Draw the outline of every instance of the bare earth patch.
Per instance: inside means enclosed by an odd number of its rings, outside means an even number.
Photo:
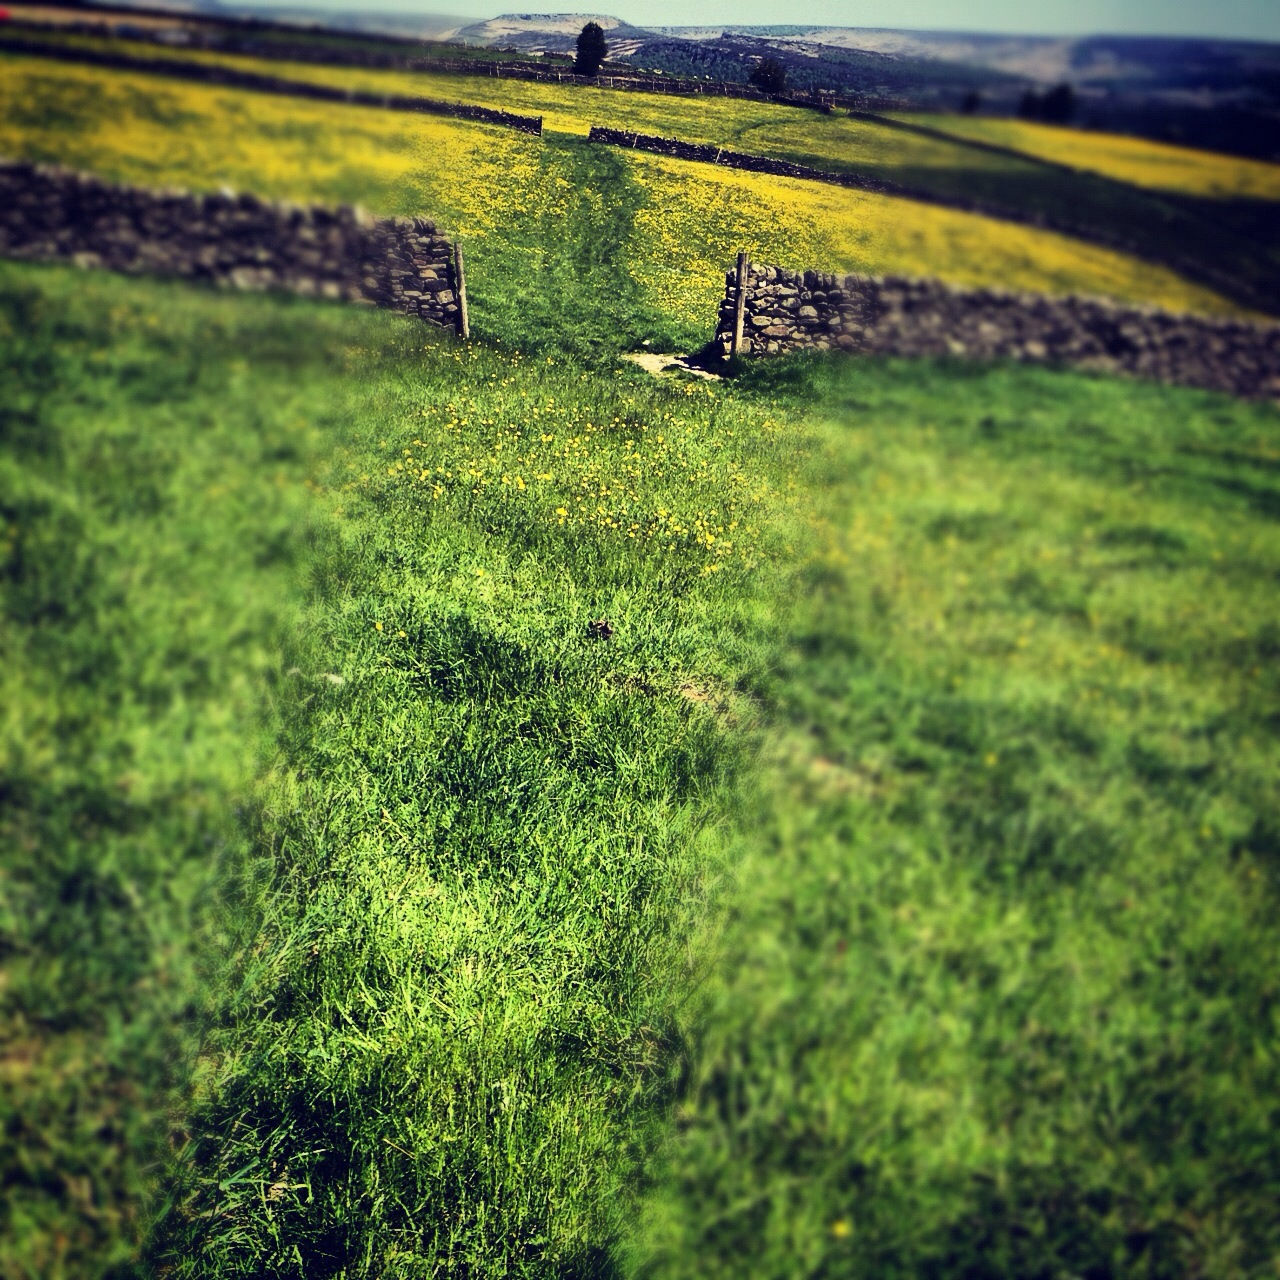
[[[644,352],[632,352],[623,354],[623,359],[635,363],[655,377],[670,377],[683,373],[707,380],[721,380],[721,375],[689,365],[686,357],[678,354],[671,354]]]

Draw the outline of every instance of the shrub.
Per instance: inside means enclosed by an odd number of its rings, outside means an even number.
[[[749,79],[751,84],[768,93],[779,94],[786,90],[786,69],[781,60],[767,56],[761,59],[750,75]]]

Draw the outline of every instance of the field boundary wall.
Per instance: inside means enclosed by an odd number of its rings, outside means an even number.
[[[378,218],[350,206],[296,205],[228,191],[205,195],[116,184],[66,168],[0,160],[0,255],[27,260],[60,261],[134,274],[147,273],[188,278],[239,289],[276,290],[375,306],[401,312],[468,336],[461,250],[438,231],[433,222],[419,218]]]
[[[825,170],[795,162],[703,144],[593,125],[588,135],[591,142],[643,151],[688,161],[839,186],[919,202],[1064,235],[1171,269],[1185,278],[1215,290],[1239,304],[1263,311],[1276,312],[1278,302],[1272,297],[1242,286],[1243,282],[1211,268],[1198,259],[1159,252],[1144,238],[1109,234],[1064,218],[1048,217],[1040,213],[1025,213],[1008,206],[931,191],[857,172]],[[949,138],[963,146],[963,140]]]
[[[166,58],[150,58],[112,50],[102,50],[15,37],[0,33],[0,51],[156,75],[219,86],[359,106],[436,115],[510,128],[536,136],[542,133],[542,118],[517,114],[494,108],[402,94],[386,94],[331,86],[206,63]]]
[[[1081,368],[1218,391],[1244,397],[1280,400],[1280,327],[1123,306],[1105,300],[1078,296],[1052,297],[987,289],[961,289],[936,280],[831,274],[750,263],[744,253],[727,277],[715,337],[701,355],[704,362],[782,354],[803,350],[834,350],[900,357],[947,356],[980,360],[1004,359]]]

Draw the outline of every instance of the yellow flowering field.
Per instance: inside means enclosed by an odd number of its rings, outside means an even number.
[[[829,115],[770,104],[707,96],[701,99],[472,76],[330,67],[202,51],[166,50],[134,41],[124,46],[145,57],[189,58],[340,87],[421,95],[542,116],[547,134],[581,136],[597,123],[806,163],[820,168],[857,172],[927,191],[944,200],[976,200],[1032,222],[1066,223],[1087,239],[1121,245],[1131,243],[1144,259],[1211,282],[1240,305],[1256,312],[1273,310],[1267,300],[1280,294],[1280,273],[1250,223],[1228,224],[1205,209],[1171,208],[1158,191],[1174,189],[1204,196],[1274,198],[1280,189],[1280,167],[1136,140],[1021,123],[936,116],[913,117],[953,132],[953,139],[921,136],[890,124],[857,120],[840,111]],[[1041,165],[1039,156],[1051,156],[1077,167],[1072,173]],[[1009,146],[1007,154],[992,153],[972,144],[983,140]],[[79,35],[62,40],[101,47],[103,41]]]
[[[955,134],[955,142],[916,136],[838,113],[828,116],[777,105],[711,96],[700,99],[477,76],[335,67],[200,50],[170,49],[141,42],[115,41],[111,45],[145,57],[194,60],[348,88],[419,95],[543,116],[546,130],[583,135],[595,123],[846,169],[868,170],[918,181],[932,173],[946,181],[956,171],[991,177],[1003,173],[1029,180],[1016,158],[987,154],[964,145],[967,139],[992,143],[1139,186],[1210,197],[1280,199],[1280,165],[1140,139],[1016,120],[905,112],[899,118]],[[104,41],[90,36],[56,34],[58,42],[101,48]]]
[[[996,144],[1137,185],[1207,196],[1280,199],[1280,166],[1153,141],[1016,120],[908,113],[898,117],[956,135],[956,142],[921,137],[837,113],[828,116],[773,104],[711,96],[700,99],[476,76],[334,67],[124,41],[114,43],[140,56],[200,61],[348,88],[421,95],[543,116],[548,131],[581,134],[597,123],[775,156],[808,159],[817,164],[882,172],[963,170],[996,173],[1019,169],[1017,160],[974,150],[964,145],[967,138]],[[60,41],[98,48],[103,42],[90,36],[57,36]]]
[[[223,184],[280,198],[359,202],[382,214],[423,213],[474,234],[500,224],[519,202],[518,192],[541,148],[537,140],[515,131],[444,118],[280,97],[25,58],[4,58],[5,75],[0,78],[0,154],[66,163],[124,181],[174,184],[207,190]]]
[[[819,264],[830,271],[935,276],[963,285],[984,285],[1046,293],[1083,293],[1206,313],[1229,314],[1237,310],[1212,292],[1189,283],[1168,270],[1060,235],[935,206],[776,176],[721,169],[662,157],[637,154],[632,161],[652,195],[635,220],[651,250],[635,268],[650,289],[684,314],[712,315],[723,286],[723,273],[741,249],[757,260],[798,267]]]
[[[768,526],[792,495],[743,465],[734,427],[704,419],[714,392],[704,384],[686,383],[680,397],[688,403],[688,414],[678,404],[655,415],[639,398],[619,392],[612,413],[601,413],[581,398],[537,392],[540,365],[517,354],[511,358],[511,376],[491,379],[480,394],[465,389],[439,397],[417,410],[411,439],[386,466],[386,477],[417,490],[425,502],[497,504],[519,522],[530,519],[628,544],[670,566],[673,557],[704,577],[732,568],[753,569]],[[461,386],[466,389],[479,354],[475,349],[455,352]],[[766,414],[757,429],[767,437],[784,429]],[[366,473],[347,482],[347,489],[364,489],[375,480]],[[529,379],[520,374],[531,363]]]
[[[759,260],[844,271],[932,275],[955,281],[1059,293],[1072,291],[1216,314],[1234,310],[1224,299],[1165,270],[1059,235],[932,206],[818,184],[546,139],[470,122],[301,100],[26,58],[6,58],[0,85],[0,154],[59,161],[121,180],[209,189],[222,183],[276,197],[359,202],[381,214],[425,213],[475,248],[472,293],[511,287],[503,260],[519,256],[518,282],[536,294],[539,274],[574,235],[610,238],[617,246],[610,269],[638,287],[650,306],[691,335],[710,334],[725,271],[742,248]],[[613,166],[611,177],[592,176],[592,165]]]
[[[1008,170],[1017,161],[976,151],[962,143],[920,137],[841,114],[825,115],[774,104],[711,96],[697,98],[593,88],[587,86],[425,72],[404,72],[318,65],[204,50],[172,49],[136,41],[112,41],[109,45],[141,57],[203,62],[303,81],[376,92],[410,94],[542,116],[547,131],[585,135],[593,123],[782,157],[803,157],[832,167],[883,170],[903,168]],[[104,41],[89,36],[56,36],[58,42],[102,49]]]
[[[1203,197],[1280,200],[1280,165],[1148,140],[1018,120],[918,114],[901,117],[964,137],[1007,147],[1083,170],[1090,170],[1127,183]]]

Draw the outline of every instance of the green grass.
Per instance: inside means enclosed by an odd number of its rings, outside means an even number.
[[[316,314],[310,327],[317,351],[297,350],[278,327],[278,308],[201,298],[186,306],[165,291],[4,266],[0,323],[5,358],[0,408],[0,648],[4,652],[0,752],[0,1081],[4,1132],[0,1269],[6,1276],[79,1276],[130,1256],[146,1227],[143,1211],[194,1032],[190,1015],[209,1003],[207,970],[225,923],[210,903],[247,851],[235,806],[244,804],[273,732],[265,682],[297,628],[313,546],[304,477],[318,443],[329,445],[347,397],[337,344],[354,328],[342,313]]]
[[[4,627],[2,1050],[6,1274],[654,1276],[1264,1275],[1280,1253],[1276,1141],[1277,635],[1269,602],[1280,559],[1277,411],[1202,394],[1044,371],[927,363],[789,362],[708,387],[455,343],[396,317],[50,269],[4,266]]]
[[[1276,417],[1207,399],[1020,372],[818,370],[821,403],[840,426],[809,465],[804,489],[826,488],[829,516],[784,648],[756,695],[774,711],[766,780],[746,801],[744,850],[727,897],[689,948],[717,959],[683,1025],[694,1050],[636,1257],[659,1257],[653,1275],[759,1275],[1265,1275],[1276,1262],[1280,1231],[1271,1196],[1280,1168],[1275,1138],[1277,987],[1269,923],[1277,880],[1275,624],[1263,606],[1276,568]]]

